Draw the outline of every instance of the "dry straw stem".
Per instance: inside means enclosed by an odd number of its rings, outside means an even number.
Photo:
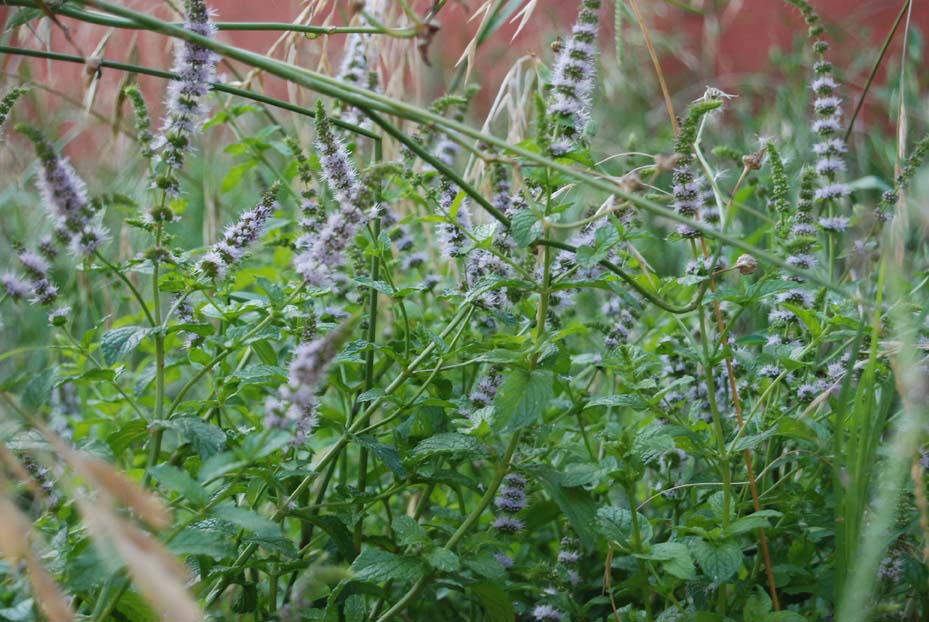
[[[0,498],[0,554],[11,562],[22,560],[26,562],[28,577],[33,590],[33,595],[50,622],[71,622],[75,617],[67,600],[57,584],[39,562],[29,544],[32,534],[30,521],[16,506],[5,493],[8,486],[6,479],[0,474],[0,485],[4,490],[4,494]]]
[[[149,602],[161,611],[164,620],[175,622],[202,622],[204,616],[196,602],[183,586],[188,571],[158,542],[108,509],[79,493],[76,500],[85,523],[96,543],[108,546],[125,562],[136,585]]]

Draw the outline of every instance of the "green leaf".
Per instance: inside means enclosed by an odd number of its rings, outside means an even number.
[[[268,518],[260,515],[251,509],[227,504],[214,507],[210,512],[212,516],[233,524],[263,538],[276,539],[284,538],[279,525]]]
[[[205,460],[219,452],[225,445],[227,439],[224,431],[216,426],[208,423],[197,417],[181,417],[166,422],[167,427],[176,430],[183,441],[190,443],[192,448]]]
[[[403,557],[377,548],[365,548],[352,564],[350,568],[358,580],[379,583],[387,581],[409,582],[417,580],[424,575],[425,570],[421,562],[415,558]]]
[[[584,488],[563,486],[561,473],[549,467],[532,467],[529,471],[541,480],[548,496],[557,504],[585,547],[593,549],[596,545],[596,505],[590,495]]]
[[[135,442],[148,437],[150,434],[147,421],[140,419],[132,419],[119,427],[117,430],[107,435],[106,441],[115,455],[120,455]]]
[[[101,348],[106,364],[111,365],[135,350],[141,342],[153,332],[154,329],[137,326],[125,326],[106,332],[101,339]]]
[[[449,573],[458,571],[461,565],[458,556],[453,552],[444,548],[434,548],[426,553],[424,557],[431,567],[439,571]]]
[[[506,574],[506,570],[495,557],[491,551],[484,549],[479,552],[475,555],[465,559],[465,565],[470,569],[479,575],[495,581],[504,578]]]
[[[596,514],[596,524],[600,533],[608,539],[628,547],[633,540],[633,527],[632,514],[630,510],[614,506],[607,506],[599,509]],[[640,512],[636,516],[642,544],[647,544],[653,535],[653,531],[650,523]]]
[[[36,409],[47,403],[51,397],[53,390],[60,385],[63,380],[57,367],[48,367],[43,369],[29,379],[24,389],[22,397],[23,405],[30,409]]]
[[[518,244],[524,247],[528,246],[538,237],[541,230],[541,224],[537,216],[531,210],[523,209],[516,212],[511,219],[510,233]]]
[[[234,372],[229,377],[238,379],[241,384],[248,384],[269,385],[278,386],[287,380],[287,371],[280,367],[262,364],[256,364]]]
[[[402,479],[406,479],[408,474],[403,464],[399,453],[394,447],[382,444],[376,441],[373,436],[367,435],[362,435],[354,438],[355,442],[370,451],[394,473],[398,477]]]
[[[756,529],[770,527],[768,517],[778,517],[782,515],[780,512],[773,510],[761,510],[757,512],[740,518],[732,522],[726,530],[726,534],[734,535],[751,531]]]
[[[634,556],[641,559],[648,559],[662,562],[663,568],[670,574],[683,580],[694,580],[696,576],[693,558],[685,543],[679,542],[664,542],[652,546],[647,554],[638,554]]]
[[[534,370],[530,372],[523,369],[516,369],[507,376],[497,393],[494,403],[497,423],[503,426],[502,432],[516,431],[541,420],[544,410],[554,393],[554,376],[550,370]]]
[[[353,535],[342,521],[337,517],[333,515],[316,515],[307,513],[299,514],[300,519],[310,523],[322,529],[330,538],[332,542],[338,550],[340,555],[348,560],[352,559],[356,553],[353,540]]]
[[[746,449],[751,449],[770,437],[777,433],[776,428],[770,428],[762,433],[739,438],[733,446],[732,451],[742,451]]]
[[[363,595],[359,594],[352,594],[346,598],[343,611],[344,611],[345,622],[364,622],[366,614],[365,600]]]
[[[477,597],[485,613],[484,620],[488,622],[515,622],[515,614],[512,602],[506,590],[498,583],[485,581],[471,586],[471,590]]]
[[[407,546],[417,544],[429,544],[430,540],[424,528],[416,522],[416,520],[407,515],[401,515],[394,519],[391,525],[397,537],[398,545]]]
[[[726,582],[735,575],[742,563],[742,550],[735,542],[710,543],[703,540],[695,540],[690,545],[690,551],[706,575],[716,584],[721,584]]]
[[[178,493],[195,507],[199,508],[205,506],[209,501],[210,495],[206,489],[196,481],[184,470],[169,464],[161,464],[148,469],[152,476],[165,488]]]
[[[177,554],[203,555],[216,560],[233,557],[236,552],[236,547],[233,539],[234,533],[224,524],[212,519],[208,519],[191,525],[180,532],[168,545],[169,549]]]
[[[228,171],[222,182],[220,187],[221,193],[225,193],[237,187],[246,173],[256,166],[257,160],[253,159],[242,163],[232,166]]]
[[[421,442],[414,448],[413,453],[414,457],[423,458],[438,455],[453,455],[462,459],[478,457],[487,453],[486,447],[475,438],[457,433],[440,433],[426,439]]]

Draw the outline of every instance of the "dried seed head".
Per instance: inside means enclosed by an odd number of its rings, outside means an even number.
[[[738,268],[739,272],[744,275],[749,275],[755,273],[758,267],[758,262],[751,254],[742,254],[737,260],[735,267]]]

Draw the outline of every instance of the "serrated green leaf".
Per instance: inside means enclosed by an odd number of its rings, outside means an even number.
[[[287,371],[280,367],[263,364],[258,364],[249,366],[243,369],[236,371],[228,377],[237,379],[243,384],[249,385],[253,384],[278,386],[287,380]]]
[[[398,478],[405,479],[408,475],[398,451],[393,447],[382,444],[376,441],[373,436],[363,435],[354,438],[355,442],[365,448],[374,453],[375,457],[385,464]]]
[[[124,326],[105,332],[101,339],[101,349],[103,353],[105,364],[111,365],[133,351],[145,339],[152,333],[153,329],[139,326]]]
[[[511,218],[511,225],[509,231],[513,238],[519,245],[524,247],[528,246],[538,237],[541,230],[541,224],[537,216],[531,211],[527,209],[518,210]]]
[[[441,572],[445,572],[449,573],[458,571],[461,565],[458,556],[452,551],[442,548],[433,548],[424,555],[424,557],[429,565]]]
[[[516,369],[507,376],[497,393],[494,403],[497,424],[502,427],[503,432],[516,431],[541,420],[544,410],[554,393],[554,377],[552,371],[538,369],[531,372],[523,369]]]
[[[425,439],[416,446],[413,451],[414,456],[420,458],[430,457],[436,455],[452,455],[462,459],[473,458],[486,454],[487,450],[485,446],[476,439],[472,437],[457,433],[440,433]]]
[[[464,562],[466,567],[481,576],[493,580],[498,580],[503,578],[506,574],[506,570],[490,551],[485,549],[473,556],[466,557]]]
[[[424,528],[415,521],[412,517],[405,515],[401,515],[394,519],[391,526],[397,537],[398,544],[405,546],[417,544],[429,544],[430,540]]]
[[[379,583],[387,581],[410,582],[418,579],[425,574],[425,568],[419,560],[408,557],[403,557],[377,548],[365,548],[352,564],[350,568],[358,580]]]
[[[177,554],[203,555],[216,560],[233,557],[236,553],[236,547],[233,539],[234,533],[224,524],[212,519],[208,519],[191,525],[182,530],[168,545],[169,549]]]
[[[245,507],[230,505],[218,505],[210,510],[210,515],[235,525],[264,538],[283,538],[282,531],[278,524],[250,509]]]
[[[224,447],[227,439],[224,431],[216,426],[208,423],[197,417],[180,417],[166,422],[166,426],[177,431],[182,440],[190,443],[192,447],[203,459],[207,459],[216,454]]]
[[[631,510],[614,506],[605,506],[596,511],[596,525],[599,532],[608,539],[628,547],[633,540],[633,524]],[[642,544],[647,544],[653,535],[653,531],[650,523],[640,512],[636,517]]]
[[[702,540],[695,540],[690,545],[690,550],[703,572],[716,584],[721,584],[726,582],[735,575],[742,563],[742,552],[739,546],[733,542],[712,543]]]
[[[207,490],[197,482],[184,470],[169,464],[161,464],[148,469],[152,476],[163,486],[167,489],[178,493],[195,507],[203,507],[209,502],[210,496]]]

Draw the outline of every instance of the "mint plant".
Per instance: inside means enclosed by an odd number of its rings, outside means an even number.
[[[645,138],[598,134],[610,114],[605,20],[625,4],[581,0],[574,26],[524,74],[524,109],[504,123],[475,121],[477,88],[463,67],[434,102],[396,96],[397,56],[415,49],[427,58],[445,3],[354,3],[344,26],[222,22],[206,0],[186,0],[175,22],[104,0],[53,3],[15,0],[8,27],[84,22],[90,28],[134,29],[175,41],[171,71],[95,58],[95,68],[124,75],[115,127],[133,156],[112,173],[67,153],[64,131],[33,111],[45,85],[22,76],[5,78],[0,123],[9,127],[1,146],[18,169],[0,203],[11,224],[4,227],[0,372],[0,620],[447,620],[556,622],[592,620],[920,620],[927,614],[927,493],[925,255],[919,211],[928,138],[856,135],[841,70],[830,63],[827,33],[811,4],[790,0],[807,24],[809,44],[789,58],[804,73],[801,84],[783,80],[808,107],[756,109],[715,86],[689,100],[673,123],[656,125],[643,107],[624,113]],[[235,29],[277,31],[342,42],[331,75],[233,46],[217,34]],[[536,3],[488,3],[473,46],[495,36],[517,6],[529,21]],[[262,93],[252,71],[274,76],[313,97],[309,108]],[[89,60],[20,43],[0,51],[60,63]],[[163,107],[134,79],[140,74],[164,78]]]

